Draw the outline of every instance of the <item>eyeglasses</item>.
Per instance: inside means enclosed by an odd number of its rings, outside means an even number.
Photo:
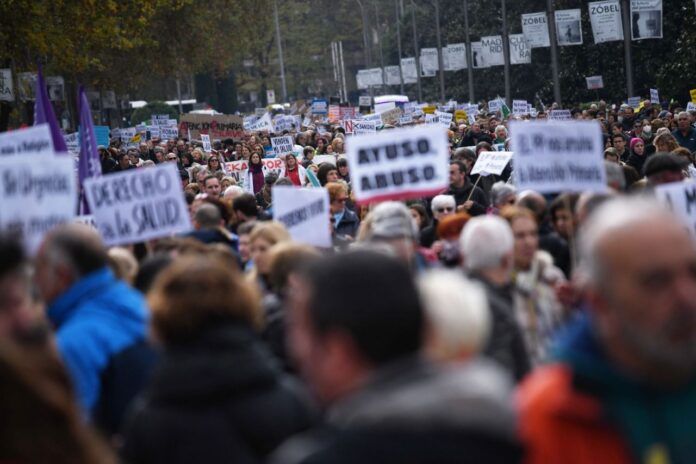
[[[438,208],[435,210],[439,213],[447,212],[451,212],[455,210],[454,209],[453,207],[444,207],[442,208]]]
[[[336,198],[334,201],[338,203],[343,203],[347,202],[348,199],[346,198]]]
[[[177,160],[177,158],[175,157],[169,157],[166,159],[171,160]]]

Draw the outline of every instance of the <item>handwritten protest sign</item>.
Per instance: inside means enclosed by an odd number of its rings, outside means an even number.
[[[563,121],[568,120],[572,120],[572,115],[569,109],[562,109],[560,110],[551,110],[549,114],[549,120]]]
[[[377,122],[373,121],[365,120],[353,120],[353,134],[355,135],[372,134],[377,132]]]
[[[323,188],[298,188],[290,186],[276,186],[273,190],[273,219],[285,225],[293,240],[299,242],[320,247],[331,247],[329,196],[327,190]]]
[[[681,218],[694,238],[696,238],[696,183],[692,182],[681,182],[677,183],[671,183],[658,186],[654,189],[656,197],[668,206],[677,216]]]
[[[48,124],[41,124],[29,128],[0,134],[0,156],[37,154],[46,155],[54,155],[54,149],[53,142]]]
[[[439,124],[446,128],[449,128],[451,123],[453,119],[453,114],[448,112],[446,112],[436,111],[435,115],[439,118],[438,119]]]
[[[531,189],[543,193],[550,193],[566,191],[589,191],[602,192],[606,191],[606,176],[603,157],[603,139],[600,125],[594,121],[544,122],[529,122],[511,121],[510,126],[511,142],[515,152],[514,175],[516,187],[520,190]]]
[[[479,174],[483,176],[494,175],[501,175],[503,171],[513,156],[513,152],[495,151],[488,152],[481,152],[478,157],[474,166],[471,171],[471,175]]]
[[[210,136],[207,134],[201,134],[201,140],[203,145],[203,149],[206,153],[210,153],[212,150],[211,142],[210,140]]]
[[[48,156],[40,150],[38,154],[22,154],[22,156],[0,156],[0,204],[2,208],[0,212],[0,230],[22,237],[26,247],[31,254],[37,250],[43,236],[55,226],[70,221],[76,214],[77,189],[74,162],[71,156]]]
[[[248,161],[244,160],[239,160],[225,163],[225,171],[227,175],[233,177],[235,180],[237,185],[244,189],[248,171]]]
[[[154,168],[131,170],[106,176],[87,178],[84,183],[87,199],[101,235],[105,242],[109,246],[139,242],[189,231],[191,227],[190,218],[179,175],[175,165],[171,163],[163,163]]]
[[[235,115],[215,115],[193,114],[185,114],[180,117],[179,130],[182,137],[187,137],[190,130],[190,136],[194,139],[200,139],[200,133],[208,134],[212,139],[239,138],[243,137],[243,118]]]
[[[277,157],[282,157],[290,153],[293,153],[293,148],[294,144],[292,136],[284,136],[280,137],[272,137],[271,142],[273,149],[274,155]]]
[[[360,204],[389,199],[400,199],[421,197],[437,193],[448,186],[448,167],[449,155],[446,129],[439,126],[425,126],[392,130],[376,134],[351,137],[346,142],[346,154],[351,170],[352,183],[356,199]]]

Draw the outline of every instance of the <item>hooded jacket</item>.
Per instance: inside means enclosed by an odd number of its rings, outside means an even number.
[[[151,384],[129,419],[124,434],[125,442],[122,454],[125,461],[132,464],[143,463],[249,463],[262,462],[265,456],[290,436],[310,427],[313,416],[308,402],[301,389],[279,370],[272,356],[248,326],[228,323],[208,330],[191,342],[167,348],[159,368],[154,372]]]
[[[87,412],[91,413],[101,394],[101,375],[114,355],[145,339],[148,315],[142,294],[115,278],[111,270],[105,267],[81,278],[51,303],[48,309],[48,318],[56,329],[56,336],[59,353],[67,368],[76,389],[79,401]]]

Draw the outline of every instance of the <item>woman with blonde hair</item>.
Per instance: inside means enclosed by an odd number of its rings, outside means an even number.
[[[248,276],[249,280],[256,283],[264,294],[270,290],[269,276],[271,271],[270,250],[277,243],[289,241],[292,239],[287,230],[281,223],[273,221],[257,223],[252,230],[249,237],[250,251],[250,256],[253,263],[253,267]]]
[[[125,430],[122,454],[124,461],[136,463],[185,463],[262,462],[285,439],[309,426],[311,422],[308,407],[301,392],[277,368],[273,357],[260,340],[255,330],[260,318],[260,299],[254,288],[245,283],[241,273],[224,260],[208,255],[190,255],[178,258],[157,278],[149,294],[152,331],[164,348],[163,359],[154,374],[146,394],[135,410]]]
[[[675,138],[672,134],[668,133],[663,133],[656,136],[653,142],[657,152],[670,152],[680,147]]]

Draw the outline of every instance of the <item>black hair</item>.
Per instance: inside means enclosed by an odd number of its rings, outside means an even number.
[[[257,217],[258,211],[256,199],[254,195],[249,193],[245,193],[234,199],[232,207],[233,211],[241,211],[245,216],[250,217]]]
[[[382,365],[415,354],[421,348],[424,316],[417,290],[411,274],[404,264],[392,257],[380,253],[368,251],[355,251],[324,258],[305,267],[301,273],[311,285],[309,304],[309,316],[314,329],[322,335],[334,331],[341,331],[350,336],[363,356],[374,365]]]
[[[15,236],[11,236],[3,233],[0,237],[0,278],[2,278],[8,274],[13,273],[21,269],[25,263],[26,257],[19,239]]]
[[[464,162],[459,160],[453,160],[455,161],[450,161],[450,165],[457,165],[461,174],[468,175],[467,168]]]
[[[327,176],[331,170],[337,170],[336,166],[330,163],[322,163],[319,167],[317,174],[317,177],[321,185],[321,186],[325,186],[327,182]]]
[[[151,287],[156,278],[173,260],[171,256],[167,253],[160,252],[146,258],[141,264],[134,280],[134,287],[145,295]]]

